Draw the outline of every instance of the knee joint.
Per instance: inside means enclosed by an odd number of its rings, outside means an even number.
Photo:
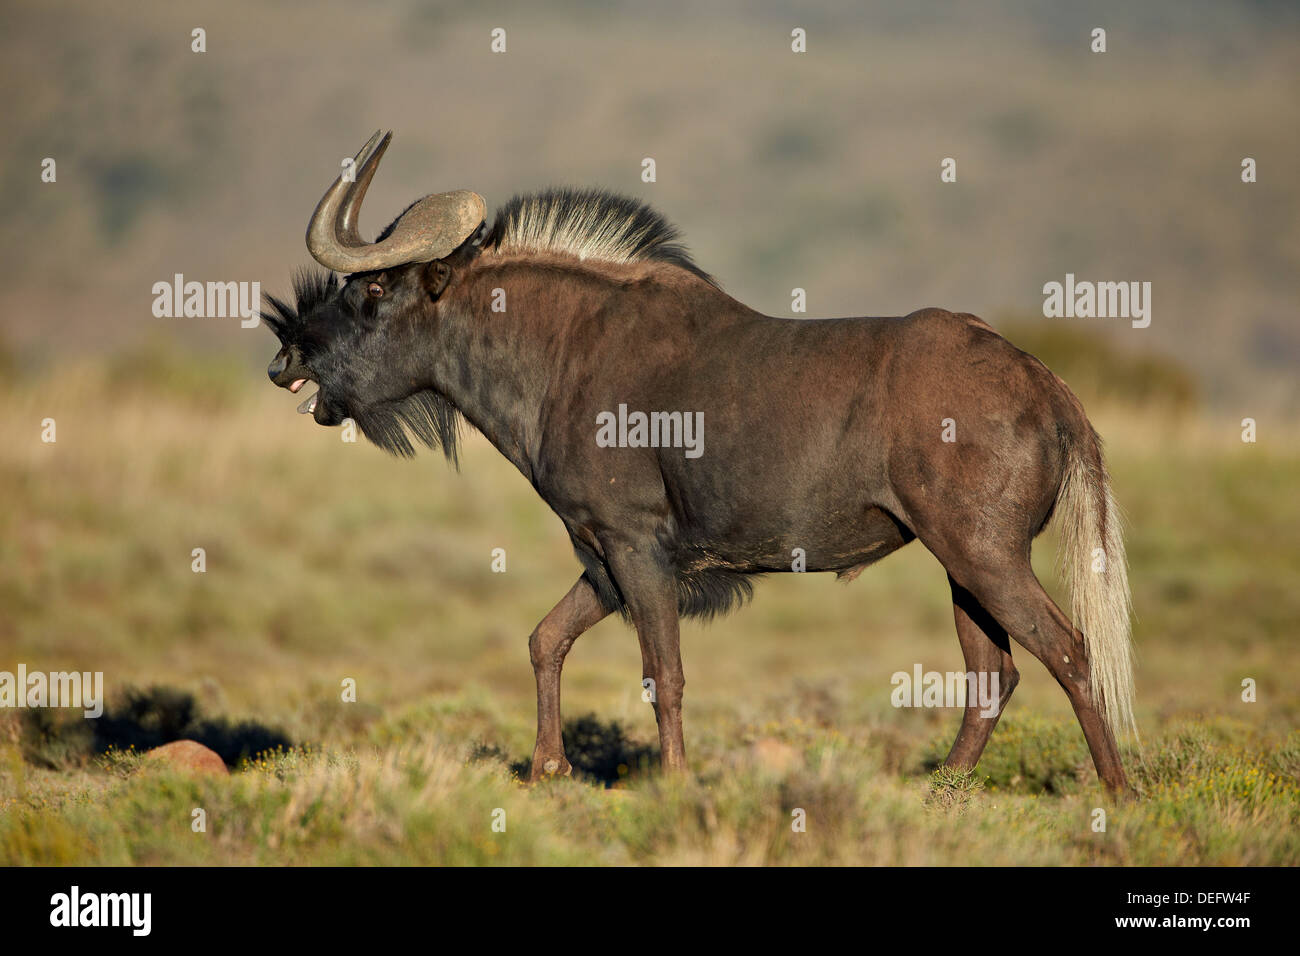
[[[558,641],[553,634],[547,634],[541,624],[530,635],[528,644],[532,664],[535,669],[555,664],[563,659],[562,642]]]

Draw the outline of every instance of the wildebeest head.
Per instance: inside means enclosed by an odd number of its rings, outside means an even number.
[[[428,196],[410,205],[372,244],[361,241],[356,223],[362,200],[392,134],[375,134],[355,157],[353,180],[342,174],[321,199],[308,227],[307,246],[313,257],[332,272],[303,271],[294,278],[294,305],[268,295],[271,309],[261,314],[282,345],[267,371],[274,383],[295,393],[313,381],[320,389],[298,407],[322,425],[336,425],[351,417],[372,442],[396,454],[409,455],[414,452],[403,426],[417,439],[455,459],[456,411],[430,388],[417,365],[416,338],[451,273],[446,260],[483,225],[485,203],[477,194],[465,190]],[[347,273],[341,282],[334,272]]]

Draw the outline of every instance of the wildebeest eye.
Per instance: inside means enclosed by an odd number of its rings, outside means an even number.
[[[367,294],[373,298],[378,298],[383,296],[384,290],[380,284],[376,282],[371,282],[367,288]]]

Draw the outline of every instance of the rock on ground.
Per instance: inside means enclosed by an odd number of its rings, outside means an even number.
[[[198,774],[228,775],[229,771],[221,757],[209,748],[193,740],[179,740],[147,751],[144,755],[146,760],[159,762],[171,768]]]

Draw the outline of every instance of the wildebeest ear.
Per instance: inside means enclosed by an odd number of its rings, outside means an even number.
[[[452,275],[452,268],[446,261],[441,259],[430,262],[425,268],[423,274],[423,283],[430,298],[436,300],[445,289]]]

